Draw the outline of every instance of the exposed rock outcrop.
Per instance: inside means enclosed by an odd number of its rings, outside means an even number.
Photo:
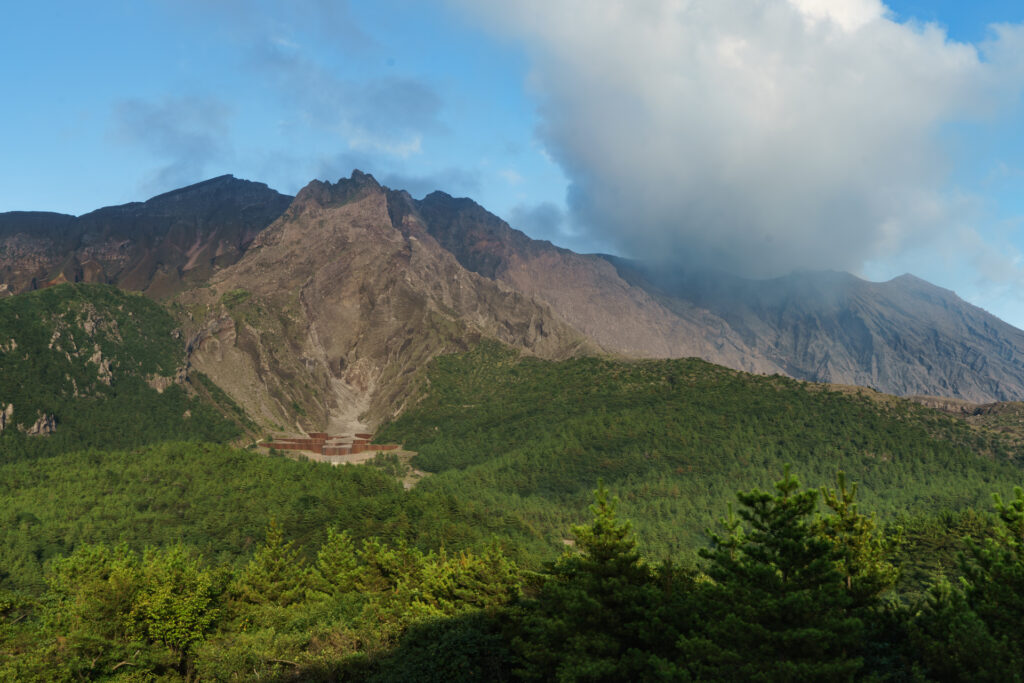
[[[55,417],[51,414],[44,413],[39,415],[38,419],[26,431],[27,435],[32,436],[47,436],[55,432],[57,427]]]
[[[90,356],[89,361],[97,366],[97,376],[99,381],[109,386],[112,382],[113,376],[111,361],[103,356],[101,350],[97,344],[94,349],[94,353]]]

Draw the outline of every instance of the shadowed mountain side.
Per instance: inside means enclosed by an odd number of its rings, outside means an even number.
[[[269,189],[265,184],[236,179],[226,175],[157,196],[149,200],[99,209],[79,217],[43,212],[13,212],[0,214],[0,288],[16,293],[62,282],[102,282],[145,293],[155,298],[164,298],[193,283],[203,282],[217,269],[237,262],[255,236],[286,209],[292,198]]]
[[[173,304],[192,324],[191,360],[265,425],[285,427],[293,419],[298,427],[345,431],[374,424],[400,410],[428,360],[440,353],[465,349],[485,336],[547,358],[562,358],[595,347],[548,309],[520,293],[466,270],[430,236],[414,212],[409,195],[385,190],[372,177],[358,172],[336,184],[314,181],[304,188],[281,218],[259,235],[240,262],[213,275],[208,286],[183,293]]]

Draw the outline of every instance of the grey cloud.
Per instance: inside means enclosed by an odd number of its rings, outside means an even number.
[[[229,154],[228,134],[231,109],[216,99],[196,97],[178,97],[152,101],[133,99],[118,102],[113,113],[113,138],[121,143],[142,148],[161,160],[162,165],[144,182],[142,189],[148,192],[165,191],[203,179],[213,163],[223,161]]]
[[[866,260],[883,258],[955,225],[946,189],[952,160],[946,157],[939,138],[946,124],[997,116],[1021,93],[1024,37],[1019,29],[1003,26],[983,48],[950,42],[938,27],[895,23],[879,0],[697,0],[681,3],[671,0],[517,0],[485,5],[464,0],[451,0],[495,27],[522,40],[533,63],[528,85],[539,99],[539,137],[570,179],[568,201],[573,221],[628,255],[713,266],[761,277],[799,268],[858,269]]]

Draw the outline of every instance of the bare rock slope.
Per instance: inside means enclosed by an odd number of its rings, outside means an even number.
[[[386,190],[370,176],[356,172],[335,184],[314,181],[302,190],[285,213],[257,237],[240,262],[213,275],[208,285],[182,294],[173,304],[192,323],[191,361],[265,424],[292,428],[342,431],[373,424],[400,409],[428,360],[439,353],[463,349],[485,336],[545,357],[559,358],[596,348],[545,306],[516,291],[467,270],[427,232],[408,194]]]
[[[979,403],[1024,399],[1024,333],[949,291],[907,274],[880,284],[866,281],[844,272],[802,272],[767,281],[751,281],[720,274],[669,278],[663,273],[652,278],[661,282],[660,296],[670,307],[676,300],[708,308],[725,320],[734,331],[796,378],[873,387],[886,393],[908,396],[918,394],[952,397]]]
[[[681,312],[671,310],[644,289],[621,277],[614,266],[601,256],[578,254],[543,241],[533,240],[470,200],[453,198],[443,192],[434,192],[415,204],[429,232],[468,269],[509,286],[547,304],[588,338],[609,351],[633,357],[653,358],[696,357],[745,371],[766,373],[783,372],[782,368],[734,332],[723,320],[703,309],[683,303]]]
[[[21,212],[0,214],[0,296],[65,281],[109,282],[169,301],[191,334],[191,358],[264,425],[344,431],[376,422],[401,409],[424,364],[437,353],[464,348],[478,338],[491,337],[544,357],[556,358],[579,352],[612,353],[630,357],[698,357],[743,371],[786,374],[800,379],[872,387],[889,394],[951,397],[978,403],[1024,399],[1024,333],[944,290],[908,275],[883,283],[866,282],[846,273],[806,272],[766,281],[752,281],[721,274],[651,266],[603,255],[580,254],[529,238],[471,200],[436,192],[420,200],[379,185],[371,176],[357,172],[335,184],[313,181],[293,200],[260,184],[222,176],[138,203],[102,209],[83,216]]]

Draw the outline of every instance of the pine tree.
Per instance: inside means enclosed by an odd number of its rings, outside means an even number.
[[[799,491],[799,481],[788,473],[775,487],[775,494],[755,490],[737,495],[741,506],[739,516],[746,528],[734,523],[726,536],[714,535],[712,548],[702,553],[710,562],[707,571],[714,583],[707,585],[703,593],[704,628],[680,639],[681,664],[698,678],[722,680],[807,681],[850,681],[861,666],[861,660],[853,655],[862,623],[850,614],[851,600],[835,562],[840,558],[830,543],[814,533],[812,520],[817,498],[816,491]]]
[[[327,531],[327,539],[320,549],[315,564],[314,583],[319,591],[332,595],[345,594],[355,590],[359,571],[359,562],[355,545],[347,531],[340,531],[330,526]]]
[[[308,567],[292,541],[285,542],[282,531],[276,523],[272,522],[268,529],[265,543],[255,553],[253,557],[241,573],[236,584],[236,589],[242,601],[256,604],[286,606],[303,599],[310,587],[310,577]]]
[[[1020,615],[1024,610],[1024,490],[1016,487],[1011,502],[1005,504],[998,495],[993,496],[1000,524],[994,536],[983,541],[968,540],[968,551],[962,559],[963,578],[959,586],[940,585],[933,590],[928,604],[913,624],[912,636],[930,673],[948,680],[1024,680],[1024,635],[1020,627]]]
[[[869,608],[877,605],[880,596],[895,585],[899,572],[890,561],[896,546],[895,540],[887,537],[878,529],[875,518],[860,514],[856,501],[857,483],[848,489],[844,472],[837,473],[837,489],[822,487],[821,492],[823,502],[833,513],[821,518],[814,527],[816,532],[831,544],[837,555],[835,561],[854,608]]]
[[[536,601],[522,619],[516,645],[527,663],[521,675],[531,680],[599,681],[648,680],[660,670],[673,670],[670,660],[675,637],[672,627],[661,619],[662,593],[649,566],[641,561],[629,524],[618,520],[616,513],[617,499],[610,499],[602,484],[595,494],[594,517],[590,525],[574,527],[577,551],[566,554],[554,565]]]
[[[181,545],[160,550],[148,549],[142,560],[140,571],[140,588],[136,594],[128,619],[133,633],[150,641],[165,644],[179,660],[179,667],[184,671],[187,664],[187,656],[194,645],[203,639],[220,612],[216,607],[217,587],[213,572],[201,566],[199,559]]]

